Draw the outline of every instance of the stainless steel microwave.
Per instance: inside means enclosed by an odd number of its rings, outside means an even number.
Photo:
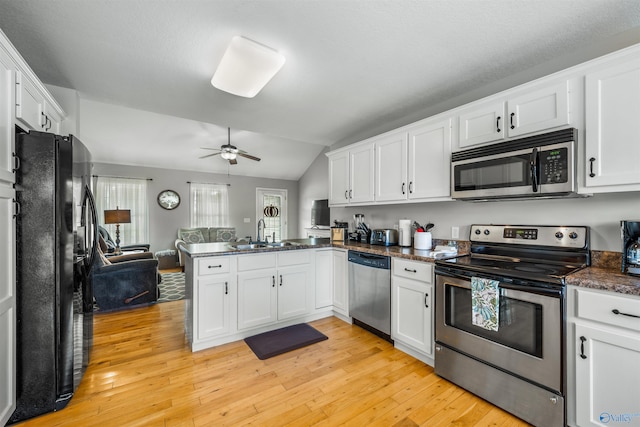
[[[545,197],[567,197],[578,196],[576,180],[577,158],[576,147],[577,129],[566,129],[545,134],[454,152],[452,156],[451,171],[452,198],[463,200],[482,200]]]

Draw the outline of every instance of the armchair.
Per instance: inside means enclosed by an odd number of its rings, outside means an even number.
[[[158,285],[160,278],[157,268],[158,262],[150,252],[136,253],[106,258],[99,248],[91,273],[91,279],[95,301],[99,311],[103,312],[151,304],[156,302],[158,297]]]
[[[104,241],[106,245],[106,251],[103,247],[103,253],[110,253],[115,251],[116,245],[115,241],[111,237],[107,230],[101,226],[98,226],[100,236]],[[134,250],[149,251],[150,245],[148,244],[136,244],[132,245],[119,246],[122,251],[132,251]]]

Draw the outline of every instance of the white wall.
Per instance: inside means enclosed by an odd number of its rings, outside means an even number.
[[[311,227],[311,206],[313,200],[328,199],[328,159],[324,153],[328,151],[328,147],[320,153],[298,182],[299,186],[299,204],[298,208],[299,216],[299,224],[298,235],[305,236],[305,228]]]
[[[288,189],[288,238],[298,238],[298,182],[294,181],[234,176],[155,168],[96,163],[93,170],[93,175],[116,176],[139,178],[150,178],[148,186],[148,195],[151,251],[174,249],[174,242],[177,237],[178,228],[189,227],[189,186],[187,182],[229,183],[230,226],[235,227],[239,238],[249,235],[256,239],[256,187]],[[157,202],[157,197],[160,192],[167,189],[174,190],[181,196],[181,203],[176,209],[168,211],[160,207]],[[244,223],[244,218],[250,218],[250,223]],[[134,242],[121,242],[122,245]]]

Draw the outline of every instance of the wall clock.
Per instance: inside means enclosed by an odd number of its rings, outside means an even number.
[[[180,202],[180,197],[178,193],[172,190],[164,190],[158,194],[157,200],[159,205],[163,208],[167,210],[172,210],[179,206]]]

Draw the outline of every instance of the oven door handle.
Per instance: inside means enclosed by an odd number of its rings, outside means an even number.
[[[485,276],[476,276],[488,279],[499,280],[499,289],[507,289],[521,292],[553,297],[560,298],[563,294],[563,288],[530,285],[523,285],[505,282],[504,279],[502,280],[489,277]],[[436,283],[439,275],[440,276],[444,277],[447,285],[455,286],[460,288],[471,289],[471,277],[454,273],[455,272],[447,272],[446,274],[436,271]],[[453,278],[455,280],[446,280],[447,277]]]

